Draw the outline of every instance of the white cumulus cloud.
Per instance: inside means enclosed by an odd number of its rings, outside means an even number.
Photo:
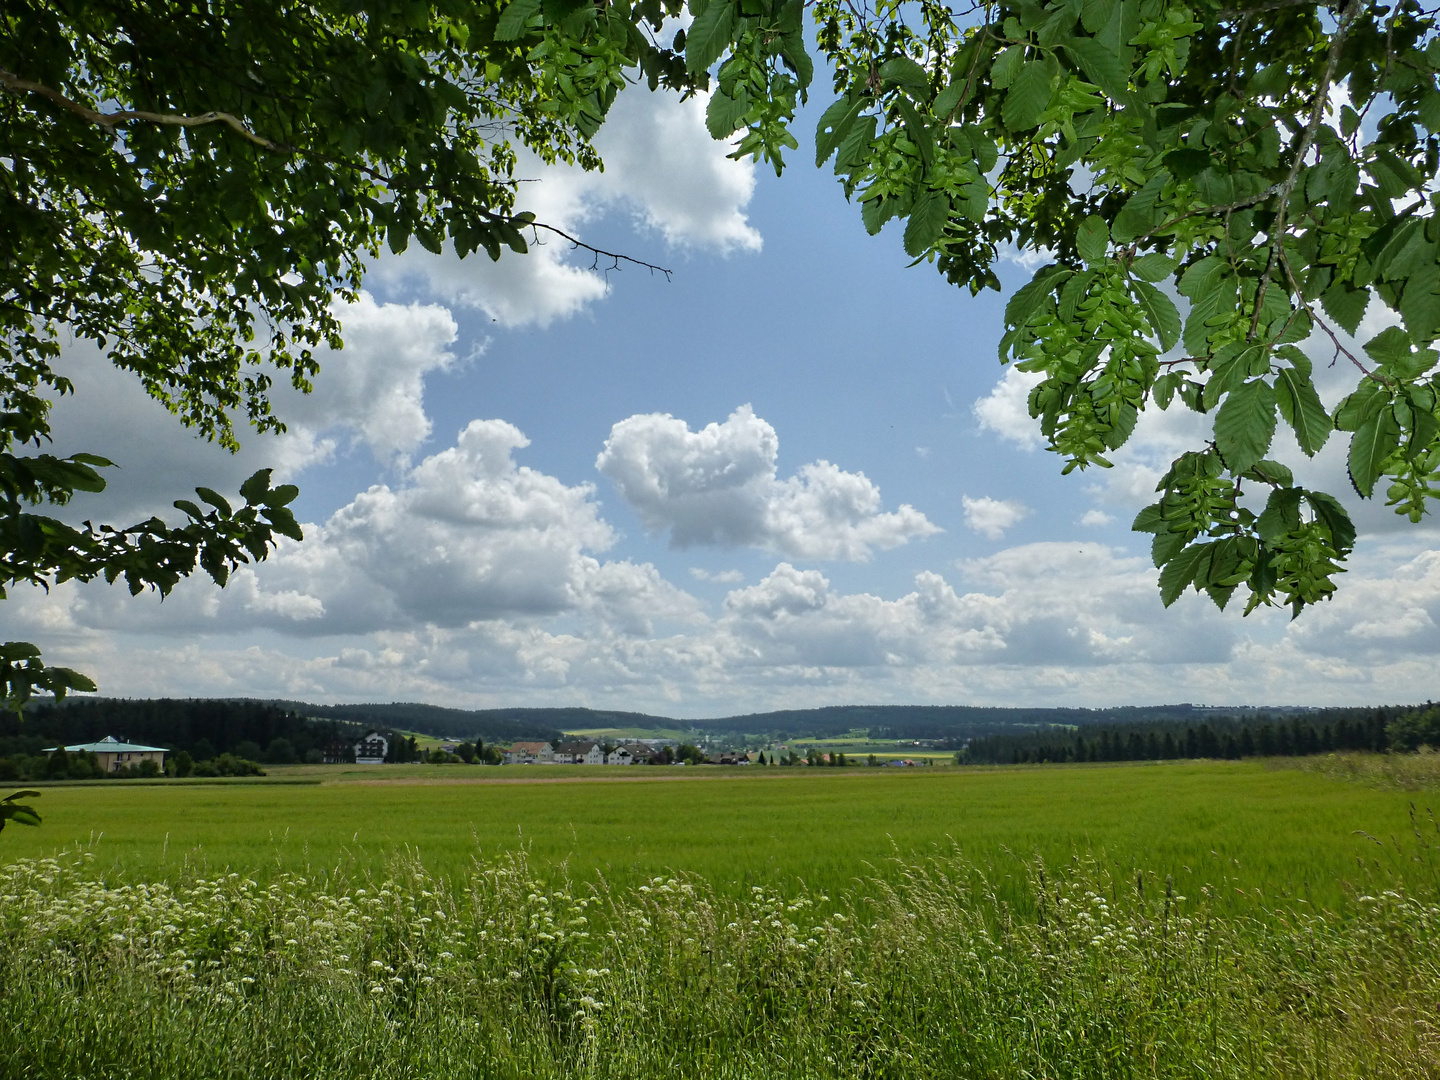
[[[745,405],[725,420],[692,432],[686,422],[667,414],[638,414],[614,425],[596,464],[653,533],[669,531],[672,546],[683,548],[695,545],[752,546],[794,557],[863,561],[876,549],[888,549],[941,531],[920,512],[907,504],[892,512],[882,511],[880,489],[861,473],[849,473],[824,460],[802,466],[796,475],[782,480],[777,476],[778,437],[774,428]]]
[[[991,431],[1027,450],[1032,450],[1044,445],[1038,422],[1029,416],[1028,401],[1030,391],[1044,379],[1041,373],[1026,373],[1013,366],[1008,366],[1000,380],[988,395],[975,401],[972,406],[973,413],[982,429]]]
[[[967,527],[992,540],[1001,538],[1007,530],[1031,514],[1030,508],[1017,500],[998,500],[988,497],[973,498],[969,496],[961,496]]]
[[[236,419],[241,451],[235,455],[199,438],[145,392],[135,375],[116,369],[102,351],[82,342],[65,347],[57,367],[75,383],[76,393],[56,400],[51,415],[56,449],[63,454],[85,451],[109,458],[118,467],[104,470],[108,487],[101,495],[80,495],[67,510],[79,516],[128,524],[150,514],[175,515],[170,503],[201,484],[230,492],[259,467],[275,467],[278,476],[289,479],[309,466],[330,460],[341,450],[360,445],[379,465],[403,465],[431,434],[431,424],[422,406],[425,376],[451,368],[457,327],[447,310],[437,305],[380,303],[364,293],[354,305],[337,305],[346,343],[342,350],[317,349],[321,370],[309,395],[298,392],[280,375],[271,393],[275,415],[287,424],[286,434],[261,436]]]
[[[583,238],[587,224],[613,209],[632,215],[642,230],[625,253],[654,263],[663,259],[641,246],[646,230],[659,235],[671,250],[692,248],[721,253],[759,250],[763,241],[744,215],[755,185],[752,162],[727,159],[727,146],[710,138],[703,119],[709,96],[701,93],[684,102],[669,93],[648,93],[641,88],[620,94],[594,141],[605,163],[605,171],[588,173],[577,167],[544,164],[522,153],[519,172],[528,182],[521,185],[517,208],[534,212],[539,220]],[[425,288],[452,303],[481,309],[501,326],[545,325],[572,316],[608,292],[607,271],[643,275],[643,268],[596,258],[550,232],[526,234],[533,246],[525,257],[507,253],[496,263],[481,251],[460,260],[450,248],[438,256],[413,248],[399,257],[382,257],[375,271],[392,284],[418,280]]]

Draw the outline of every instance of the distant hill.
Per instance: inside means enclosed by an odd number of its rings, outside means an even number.
[[[1218,709],[1188,704],[1103,709],[960,706],[842,706],[766,712],[707,719],[683,719],[633,712],[570,707],[467,710],[414,703],[320,705],[291,700],[197,699],[158,701],[74,698],[59,706],[39,704],[30,711],[42,723],[22,729],[0,719],[0,736],[28,734],[70,738],[115,730],[182,746],[202,732],[220,749],[244,739],[266,746],[277,735],[309,743],[358,728],[401,729],[426,735],[504,744],[525,739],[556,741],[567,731],[603,729],[681,730],[716,735],[763,735],[787,738],[842,736],[856,729],[867,730],[871,738],[960,742],[992,736],[1042,732],[1056,728],[1199,723],[1210,717],[1244,717],[1260,710],[1244,707]],[[319,722],[315,737],[301,736],[295,726],[300,717]],[[1266,707],[1271,716],[1306,711],[1295,707]]]
[[[751,714],[687,722],[694,728],[713,732],[781,733],[791,736],[834,737],[856,729],[868,729],[871,738],[938,740],[972,738],[1021,730],[1101,724],[1124,725],[1195,721],[1206,716],[1240,714],[1251,710],[1247,707],[1219,709],[1188,704],[1094,709],[1070,708],[1014,708],[971,706],[841,706]],[[1282,707],[1267,709],[1272,713],[1298,711]]]
[[[341,721],[378,727],[399,728],[439,737],[472,738],[478,736],[486,742],[504,743],[524,739],[554,741],[561,739],[564,731],[591,728],[625,728],[690,727],[688,722],[630,712],[605,711],[582,708],[529,708],[466,710],[411,703],[340,705],[316,705],[299,702],[277,702],[282,706],[314,718]]]
[[[1066,726],[1154,724],[1164,722],[1196,722],[1215,715],[1242,715],[1255,710],[1244,707],[1221,709],[1186,704],[1103,709],[954,706],[841,706],[747,714],[707,719],[683,719],[633,712],[570,707],[464,710],[413,703],[322,705],[286,701],[273,703],[311,717],[379,727],[402,728],[430,735],[504,742],[519,739],[558,739],[566,731],[605,729],[681,729],[716,735],[728,734],[833,737],[864,728],[875,738],[953,740]],[[1268,707],[1272,715],[1304,710]]]

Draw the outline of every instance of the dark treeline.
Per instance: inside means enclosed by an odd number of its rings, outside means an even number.
[[[968,706],[840,706],[793,710],[681,722],[698,729],[720,732],[766,733],[777,732],[793,738],[835,738],[857,729],[866,729],[871,739],[950,741],[957,746],[969,739],[1018,731],[1049,730],[1056,726],[1127,725],[1168,721],[1195,723],[1216,713],[1214,709],[1187,704],[1099,709],[1069,708],[1019,708]]]
[[[1199,723],[1173,720],[1122,725],[1088,724],[1021,733],[988,735],[971,741],[959,751],[958,758],[965,763],[1011,764],[1211,758],[1232,759],[1254,756],[1300,756],[1344,750],[1365,751],[1413,750],[1422,745],[1440,745],[1440,708],[1429,706],[1323,709],[1277,716],[1264,711],[1235,715],[1208,716]]]
[[[606,727],[648,727],[674,723],[665,719],[632,713],[610,713],[578,708],[530,708],[487,710],[465,710],[414,703],[318,705],[298,702],[281,701],[272,703],[310,717],[340,721],[378,730],[401,729],[443,738],[477,738],[486,743],[508,743],[518,740],[561,741],[563,729]]]
[[[330,720],[313,720],[270,702],[215,699],[136,699],[72,698],[62,704],[42,703],[26,708],[23,720],[12,713],[0,713],[0,756],[34,755],[49,746],[92,742],[109,735],[123,741],[159,746],[175,752],[184,751],[198,762],[226,753],[240,758],[281,762],[319,760],[329,746],[355,740],[358,730],[352,725]]]

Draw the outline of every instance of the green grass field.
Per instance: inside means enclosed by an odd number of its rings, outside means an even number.
[[[1440,759],[1355,760],[973,769],[292,768],[251,783],[55,785],[37,801],[49,815],[41,829],[6,828],[0,848],[0,1074],[20,1080],[215,1080],[815,1080],[1206,1077],[1212,1080],[1401,1080],[1440,1075],[1440,835],[1427,811]]]
[[[1295,899],[1341,908],[1352,885],[1379,864],[1404,876],[1421,871],[1396,853],[1410,837],[1412,802],[1424,827],[1427,794],[1387,789],[1252,761],[1000,769],[636,769],[598,772],[586,767],[479,768],[414,766],[375,768],[276,767],[262,783],[128,784],[50,786],[35,804],[46,820],[40,828],[11,827],[0,838],[0,859],[7,860],[91,844],[97,867],[123,870],[130,880],[168,879],[226,868],[264,876],[278,871],[379,870],[398,853],[415,852],[433,874],[468,874],[476,856],[487,859],[524,846],[540,871],[589,881],[597,870],[619,886],[675,869],[693,872],[734,893],[754,883],[840,889],[881,870],[890,856],[911,858],[955,846],[971,861],[1020,874],[1018,863],[1037,853],[1052,863],[1090,852],[1123,872],[1135,867],[1172,875],[1183,890],[1209,884],[1275,901]]]

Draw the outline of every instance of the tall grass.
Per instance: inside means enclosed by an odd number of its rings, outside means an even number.
[[[1303,758],[1278,758],[1266,760],[1267,769],[1290,769],[1318,773],[1332,779],[1365,783],[1377,787],[1413,791],[1440,788],[1440,753],[1429,747],[1421,747],[1418,752],[1377,754],[1350,752],[1334,753]]]
[[[1246,909],[1207,886],[1191,897],[1147,871],[1121,876],[1084,857],[1056,867],[1032,862],[1020,885],[955,855],[896,865],[854,894],[716,890],[697,876],[660,876],[631,889],[545,880],[515,853],[446,881],[407,861],[377,879],[219,876],[166,884],[105,881],[84,854],[18,862],[0,869],[0,1057],[6,1077],[312,1078],[1171,1077],[1419,1077],[1440,1075],[1440,908],[1433,888],[1378,886],[1356,898],[1345,920],[1322,911]],[[1407,858],[1434,861],[1435,851],[1422,833]]]

